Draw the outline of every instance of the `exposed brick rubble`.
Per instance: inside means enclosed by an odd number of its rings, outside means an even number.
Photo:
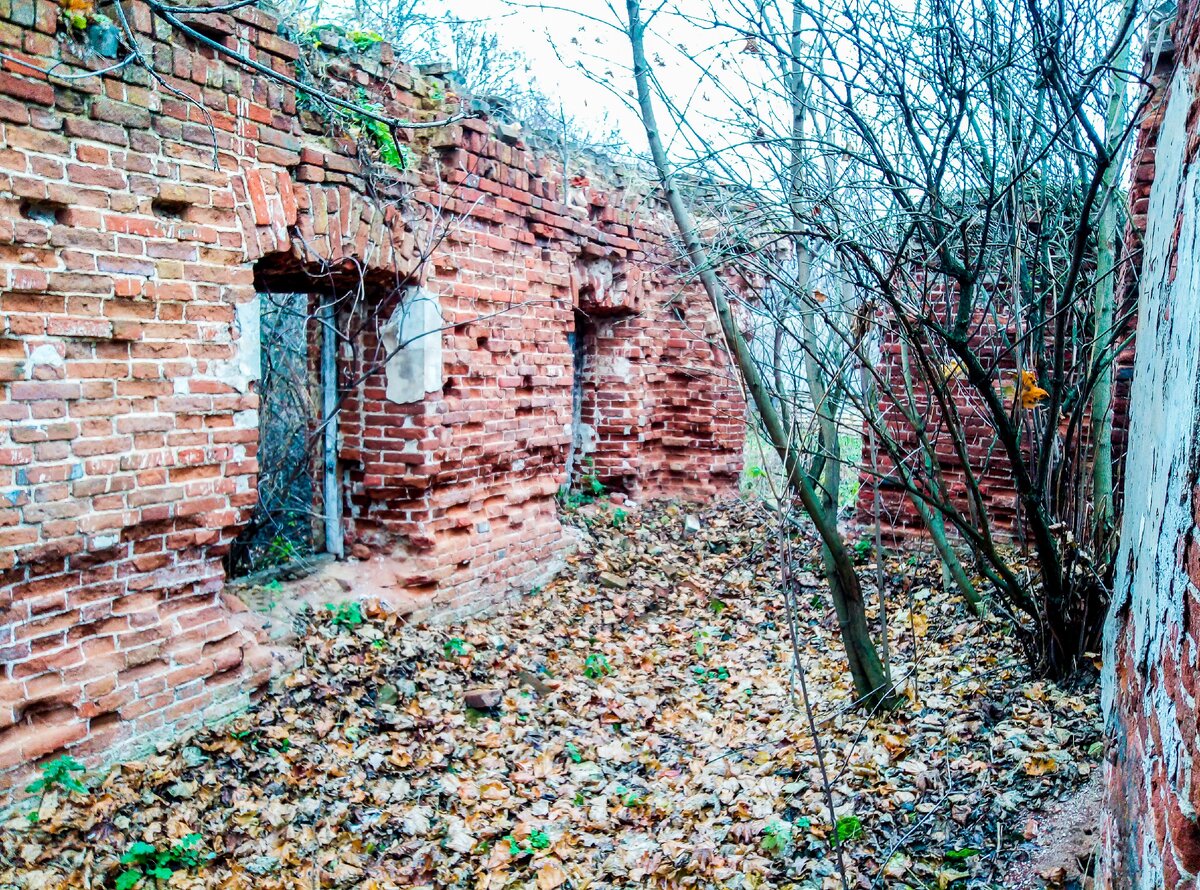
[[[1134,377],[1125,510],[1113,605],[1106,625],[1104,703],[1108,738],[1102,886],[1115,890],[1195,888],[1200,877],[1200,739],[1197,733],[1198,665],[1200,661],[1200,487],[1200,277],[1200,210],[1196,201],[1200,188],[1200,10],[1194,0],[1180,4],[1171,39],[1161,43],[1152,33],[1146,75],[1157,87],[1139,133],[1131,191],[1131,248],[1142,251],[1138,329],[1139,346]]]
[[[133,2],[125,9],[169,91],[136,66],[67,83],[5,60],[0,85],[0,528],[0,789],[18,779],[34,760],[62,750],[108,759],[235,707],[271,672],[271,655],[249,613],[223,594],[222,556],[255,505],[259,289],[362,295],[339,303],[339,326],[355,335],[339,348],[338,369],[344,394],[338,457],[344,492],[346,561],[337,567],[355,596],[377,596],[407,607],[447,608],[518,590],[565,545],[553,498],[565,478],[573,415],[573,357],[568,335],[582,318],[581,439],[588,472],[631,497],[712,495],[737,484],[744,410],[701,289],[675,275],[664,216],[644,190],[619,186],[617,173],[577,172],[568,194],[557,158],[531,151],[507,128],[474,119],[412,137],[413,169],[367,171],[361,147],[297,104],[296,92],[201,48]],[[343,95],[365,94],[392,115],[431,120],[452,111],[445,84],[416,74],[383,44],[359,53],[321,52],[324,81]],[[112,60],[80,57],[48,0],[0,4],[0,51],[61,73],[106,67]],[[279,72],[295,75],[300,51],[262,10],[198,17],[206,34]],[[415,327],[426,336],[388,357]]]

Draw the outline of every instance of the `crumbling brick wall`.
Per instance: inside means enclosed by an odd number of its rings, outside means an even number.
[[[0,127],[0,663],[0,787],[12,783],[33,761],[61,750],[112,757],[238,706],[269,674],[271,657],[247,612],[223,593],[222,557],[256,502],[258,291],[354,292],[358,300],[338,303],[340,395],[338,462],[348,560],[334,567],[357,595],[381,597],[402,608],[449,608],[522,588],[565,544],[555,507],[572,435],[572,332],[577,314],[603,330],[592,357],[609,371],[590,380],[594,435],[587,446],[599,480],[632,496],[705,497],[737,485],[744,408],[700,288],[678,274],[665,216],[646,190],[618,188],[603,170],[564,184],[557,160],[482,119],[405,134],[409,170],[381,169],[355,141],[298,101],[297,92],[177,32],[137,1],[124,7],[157,76],[134,64],[71,81],[44,75],[109,68],[112,60],[85,55],[61,27],[55,3],[27,0],[0,7]],[[369,99],[394,116],[434,120],[452,111],[447,85],[414,73],[381,44],[357,54],[332,45],[314,49],[326,89]],[[275,71],[294,77],[302,53],[260,9],[199,17],[205,35]],[[426,335],[400,349],[415,328]]]
[[[992,534],[1007,540],[1024,538],[1021,509],[1009,456],[1000,440],[988,406],[962,370],[961,363],[936,356],[919,356],[920,345],[908,343],[906,352],[900,331],[889,329],[882,335],[876,368],[883,425],[914,479],[927,478],[927,452],[906,411],[923,424],[925,437],[933,444],[939,473],[951,505],[968,521],[983,512]],[[923,520],[916,509],[891,458],[881,444],[873,467],[870,452],[865,452],[856,507],[856,520],[869,526],[875,522],[875,494],[878,487],[880,524],[893,542],[926,533]],[[1010,406],[1018,394],[1021,368],[1011,344],[1019,337],[1018,325],[993,302],[984,300],[988,308],[979,311],[970,327],[969,346],[979,358]],[[1113,456],[1118,466],[1114,484],[1119,490],[1129,422],[1129,396],[1134,357],[1133,345],[1127,345],[1115,356],[1111,407]],[[1119,291],[1124,306],[1131,307],[1136,300],[1136,275],[1130,271],[1132,260],[1124,259],[1120,267],[1122,282]],[[1092,431],[1090,410],[1085,409],[1079,431],[1060,419],[1060,432],[1065,436],[1069,429],[1074,441],[1089,441]],[[931,305],[954,305],[944,296],[945,279],[933,279],[925,296]],[[962,442],[958,443],[942,408],[941,397],[956,413],[955,426],[962,430]],[[937,372],[945,375],[944,393],[936,392],[924,382]],[[1003,292],[1010,283],[1002,278],[990,286]],[[1128,252],[1136,252],[1136,238],[1130,235]],[[957,534],[949,519],[944,524],[952,535]],[[977,491],[978,504],[970,491],[972,480]],[[932,363],[923,374],[921,361]],[[905,363],[912,369],[906,382]],[[865,444],[869,444],[869,431],[864,431]]]
[[[890,395],[880,399],[882,422],[901,453],[908,457],[913,478],[926,477],[927,456],[921,438],[894,402],[912,392],[912,404],[904,406],[925,425],[925,435],[933,444],[937,459],[937,468],[952,504],[966,516],[974,515],[969,480],[973,478],[993,529],[1003,534],[1016,532],[1018,499],[1011,473],[1011,462],[996,435],[986,406],[953,364],[947,369],[945,395],[958,415],[964,441],[960,449],[947,426],[937,394],[925,385],[911,346],[906,359],[899,332],[889,331],[883,336],[876,370]],[[896,538],[925,532],[923,521],[901,483],[893,462],[880,444],[874,467],[868,452],[865,456],[857,503],[857,520],[873,525],[876,511],[875,492],[878,485],[880,523]],[[981,317],[972,328],[971,345],[986,361],[996,359],[999,380],[1011,383],[1018,370],[1012,359],[992,355],[1004,332],[991,317]],[[913,367],[907,384],[905,378],[905,361]]]
[[[1200,779],[1196,703],[1200,690],[1196,672],[1200,657],[1200,558],[1196,543],[1200,520],[1200,227],[1200,167],[1197,163],[1200,127],[1200,17],[1195,1],[1181,4],[1170,42],[1151,34],[1149,67],[1157,88],[1139,133],[1131,195],[1134,248],[1142,250],[1136,356],[1124,518],[1113,599],[1105,630],[1103,701],[1107,734],[1106,765],[1107,795],[1103,837],[1103,886],[1114,888],[1192,888],[1200,877]]]

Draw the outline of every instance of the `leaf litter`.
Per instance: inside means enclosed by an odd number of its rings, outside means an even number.
[[[446,625],[414,625],[368,602],[355,622],[337,609],[313,614],[300,644],[301,663],[246,714],[93,778],[89,793],[45,794],[35,823],[19,807],[0,836],[0,888],[113,887],[134,844],[164,849],[199,835],[204,865],[167,872],[172,888],[603,888],[607,887],[828,888],[842,887],[834,845],[840,845],[851,887],[996,888],[1027,850],[1028,813],[1078,787],[1096,767],[1100,724],[1094,684],[1070,690],[1031,680],[999,621],[972,619],[957,597],[942,591],[936,562],[923,555],[886,554],[891,663],[907,701],[894,712],[870,715],[856,709],[813,536],[798,532],[791,549],[800,554],[799,651],[833,797],[831,814],[792,661],[786,605],[780,593],[776,519],[760,504],[732,500],[691,515],[677,505],[657,505],[618,515],[601,506],[576,514],[583,542],[558,580],[485,616]]]

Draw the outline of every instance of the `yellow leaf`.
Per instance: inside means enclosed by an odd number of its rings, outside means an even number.
[[[944,890],[957,881],[970,877],[970,873],[951,869],[947,869],[937,873],[937,885],[940,890]]]
[[[1031,409],[1035,407],[1049,395],[1048,391],[1038,386],[1036,376],[1032,371],[1022,370],[1018,376],[1016,382],[1016,396],[1019,400],[1022,408]]]
[[[928,618],[924,613],[919,612],[912,614],[911,623],[912,630],[917,637],[923,637],[927,634],[928,628]]]
[[[1057,771],[1058,767],[1058,762],[1048,755],[1042,754],[1034,754],[1024,763],[1024,770],[1028,776],[1040,776]]]

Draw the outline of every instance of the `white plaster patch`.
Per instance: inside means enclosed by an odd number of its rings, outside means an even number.
[[[234,355],[231,360],[211,363],[211,373],[215,378],[241,392],[248,392],[252,383],[261,378],[261,315],[259,298],[235,305],[235,316],[233,332]]]
[[[391,317],[380,330],[387,357],[385,368],[386,384],[386,396],[390,401],[401,404],[422,401],[426,394],[440,390],[443,384],[442,330],[443,320],[437,298],[423,289],[410,288]]]
[[[1188,657],[1178,636],[1185,625],[1185,603],[1193,594],[1193,585],[1179,557],[1180,542],[1193,530],[1192,499],[1200,457],[1200,199],[1200,166],[1185,166],[1193,70],[1181,66],[1172,83],[1156,150],[1156,173],[1149,200],[1137,328],[1138,344],[1131,395],[1130,446],[1126,469],[1126,503],[1112,604],[1106,622],[1102,703],[1109,735],[1126,732],[1121,712],[1139,710],[1147,725],[1145,758],[1123,766],[1148,795],[1156,780],[1155,765],[1161,764],[1172,793],[1186,811],[1194,765],[1177,710],[1159,667],[1164,658]],[[1154,831],[1144,830],[1136,879],[1127,885],[1142,890],[1163,886],[1163,851],[1157,849]],[[1115,673],[1121,654],[1116,646],[1123,628],[1127,632],[1134,671],[1146,681],[1146,696],[1137,702],[1120,700]]]
[[[607,377],[614,377],[626,383],[632,382],[633,374],[633,367],[629,358],[620,355],[602,354],[594,357],[594,367],[597,375]]]
[[[32,350],[25,365],[25,375],[27,379],[31,379],[36,368],[40,366],[48,366],[56,368],[62,367],[65,361],[64,356],[54,344],[43,344]]]
[[[587,454],[595,451],[598,437],[593,426],[585,423],[580,423],[576,429],[577,447],[580,454]]]

